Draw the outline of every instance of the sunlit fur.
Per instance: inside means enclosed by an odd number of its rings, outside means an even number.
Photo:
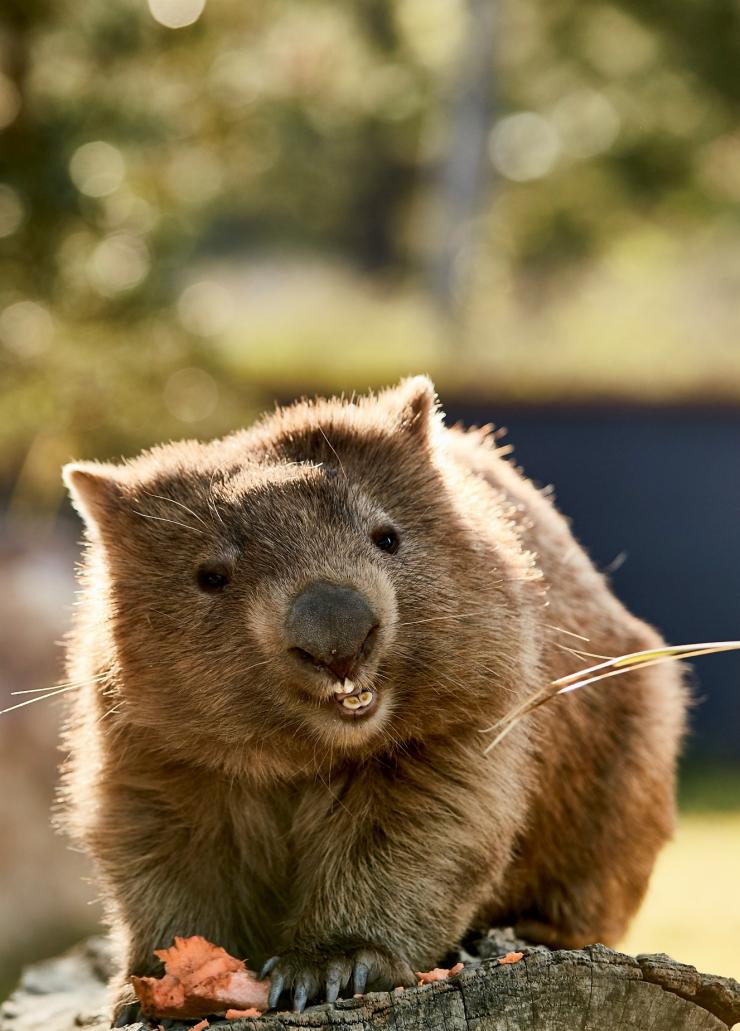
[[[95,857],[111,924],[121,947],[121,977],[157,969],[151,952],[179,934],[200,933],[256,964],[284,950],[288,974],[308,968],[316,988],[326,960],[361,947],[377,950],[376,984],[405,979],[407,970],[433,966],[470,928],[489,921],[518,922],[529,937],[567,945],[617,941],[643,893],[655,856],[672,827],[674,760],[683,725],[683,691],[676,669],[658,667],[555,701],[524,723],[484,760],[481,730],[546,681],[579,667],[564,629],[589,637],[588,651],[614,655],[656,645],[659,636],[621,607],[549,502],[504,459],[487,433],[444,429],[429,381],[419,376],[376,397],[299,403],[221,441],[166,444],[120,466],[81,463],[67,467],[64,476],[88,529],[80,605],[69,647],[69,678],[80,682],[66,737],[65,823]],[[283,626],[292,598],[317,579],[363,591],[380,621],[376,646],[354,679],[377,690],[379,705],[366,719],[346,721],[337,712],[331,675],[303,667],[287,650]],[[231,580],[222,592],[204,593],[196,582],[197,567],[211,561],[227,566]],[[373,532],[394,526],[402,542],[396,555],[375,548]]]

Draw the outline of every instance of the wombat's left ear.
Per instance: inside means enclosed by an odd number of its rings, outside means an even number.
[[[434,386],[430,378],[424,375],[417,375],[401,381],[398,386],[387,391],[381,395],[381,400],[393,410],[400,428],[422,440],[427,440],[434,421],[438,414],[438,400]]]
[[[62,478],[69,491],[74,507],[83,519],[88,529],[94,533],[109,524],[116,509],[120,506],[122,499],[122,487],[119,468],[114,465],[94,462],[74,462],[63,466]]]

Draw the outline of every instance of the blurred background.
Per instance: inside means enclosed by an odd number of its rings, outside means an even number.
[[[139,0],[3,0],[0,26],[0,710],[35,696],[13,694],[51,686],[60,673],[62,638],[70,620],[80,528],[63,496],[58,467],[70,458],[117,457],[163,439],[220,434],[250,421],[261,409],[305,392],[367,390],[412,372],[431,372],[451,420],[506,425],[519,462],[539,484],[555,483],[560,506],[622,598],[675,643],[740,637],[736,603],[740,586],[740,6],[717,0],[678,4],[654,0]],[[696,701],[682,775],[679,833],[658,864],[648,900],[623,947],[630,951],[665,951],[712,972],[740,975],[740,661],[726,656],[701,659],[693,675]],[[0,997],[10,990],[21,963],[56,952],[96,926],[100,915],[86,865],[49,827],[62,703],[50,698],[0,715]]]

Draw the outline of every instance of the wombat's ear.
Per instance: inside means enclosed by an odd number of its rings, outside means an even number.
[[[401,381],[399,385],[381,394],[380,400],[393,411],[400,428],[421,440],[426,440],[439,410],[435,388],[430,378],[424,375],[417,375]]]
[[[69,491],[73,505],[82,518],[90,531],[95,532],[108,524],[122,500],[122,485],[120,481],[121,470],[114,465],[94,462],[74,462],[63,466],[62,478]]]

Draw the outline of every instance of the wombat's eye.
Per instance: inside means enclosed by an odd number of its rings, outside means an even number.
[[[388,553],[393,554],[397,552],[400,542],[397,532],[390,528],[384,528],[375,532],[372,537],[374,543],[379,549]]]
[[[230,581],[230,574],[228,568],[222,564],[207,564],[202,566],[197,570],[196,579],[199,588],[203,591],[209,593],[216,593],[224,589]]]

